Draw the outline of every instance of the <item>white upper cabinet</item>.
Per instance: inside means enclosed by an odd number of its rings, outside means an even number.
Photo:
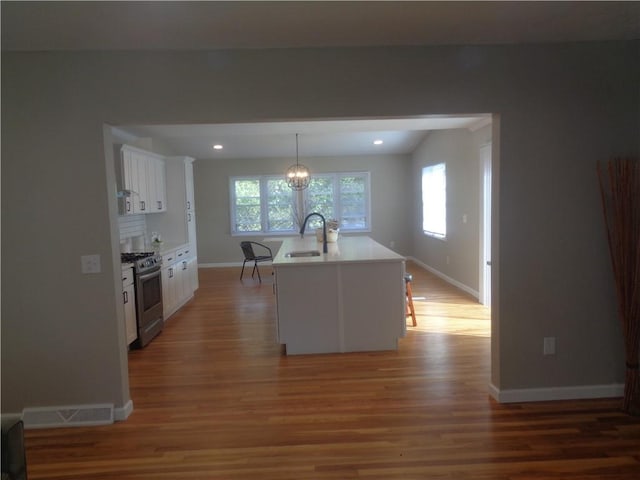
[[[165,157],[166,171],[166,214],[147,217],[147,230],[160,233],[165,243],[180,245],[191,244],[193,255],[197,256],[196,223],[196,216],[194,200],[194,193],[193,158],[182,156],[178,157]]]
[[[186,200],[186,208],[187,212],[195,212],[194,191],[193,162],[193,159],[185,159],[185,166]]]
[[[155,159],[155,176],[154,174],[155,181],[155,208],[157,212],[165,212],[167,208],[166,201],[166,165],[164,159]]]
[[[125,197],[121,214],[136,214],[165,212],[167,208],[166,201],[166,170],[165,161],[162,156],[126,145],[121,148],[122,175],[121,182],[123,189],[129,191],[129,195]]]

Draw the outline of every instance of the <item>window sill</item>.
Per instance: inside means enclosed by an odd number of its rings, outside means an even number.
[[[423,235],[426,237],[445,242],[447,241],[447,236],[445,235],[438,235],[426,232],[423,231]]]
[[[298,236],[300,231],[296,231],[278,232],[265,232],[261,231],[249,232],[232,232],[231,235],[233,237],[248,237],[255,236],[253,237],[264,236],[283,237]],[[371,229],[348,229],[350,230],[339,229],[339,234],[354,234],[371,233]],[[305,234],[314,233],[316,229],[310,228],[305,231]]]

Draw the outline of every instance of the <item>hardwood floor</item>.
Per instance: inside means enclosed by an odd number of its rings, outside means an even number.
[[[168,321],[165,331],[144,350],[130,352],[130,385],[135,410],[127,421],[108,426],[26,431],[29,479],[85,480],[100,479],[354,479],[573,479],[640,479],[640,420],[619,412],[620,399],[500,405],[488,396],[490,344],[488,311],[470,298],[419,268],[408,265],[414,276],[413,288],[419,326],[409,329],[397,352],[283,356],[275,340],[275,308],[269,268],[261,266],[264,283],[238,279],[240,269],[200,269],[200,288],[194,300]]]

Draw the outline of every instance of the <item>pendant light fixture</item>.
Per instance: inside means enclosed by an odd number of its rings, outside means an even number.
[[[287,185],[292,189],[298,191],[303,190],[309,186],[310,178],[309,170],[306,166],[299,164],[298,145],[298,134],[296,134],[296,164],[289,167],[286,173],[286,177]]]

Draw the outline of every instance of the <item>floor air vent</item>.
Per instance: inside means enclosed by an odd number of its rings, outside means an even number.
[[[97,405],[72,406],[58,407],[28,408],[23,410],[23,420],[25,428],[50,428],[70,426],[93,426],[110,424],[114,422],[114,408],[112,404],[101,404]]]

